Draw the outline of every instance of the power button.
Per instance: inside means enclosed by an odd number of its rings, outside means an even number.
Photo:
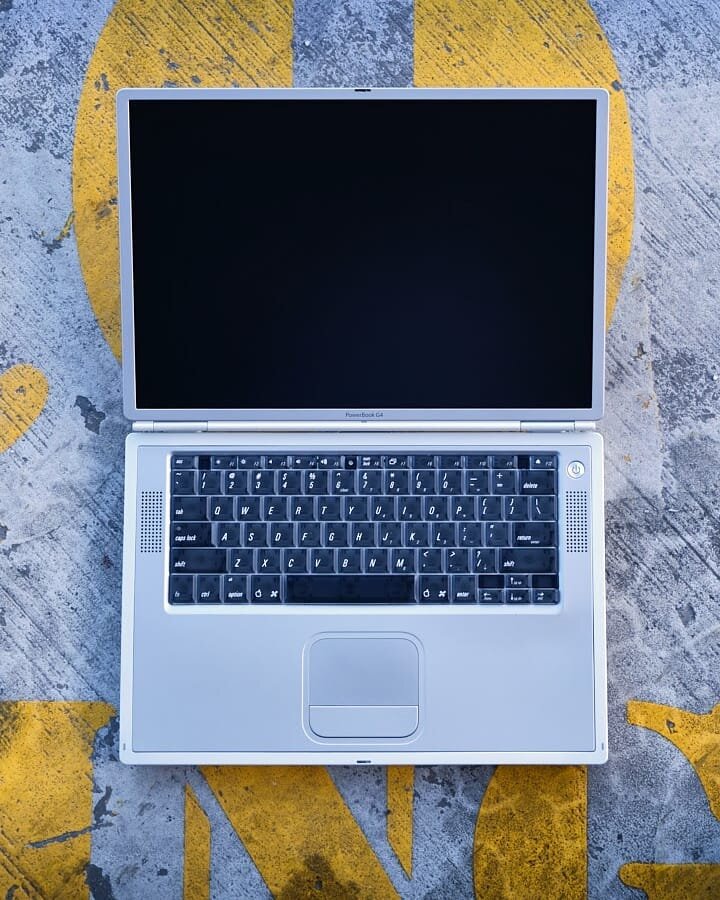
[[[583,463],[577,460],[569,463],[567,467],[567,473],[570,477],[575,479],[579,478],[583,476],[585,472],[585,467]]]

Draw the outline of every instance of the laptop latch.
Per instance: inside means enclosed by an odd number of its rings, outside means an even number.
[[[594,421],[561,421],[557,422],[541,421],[525,421],[520,423],[520,430],[524,432],[547,432],[572,431],[595,430],[596,426]]]

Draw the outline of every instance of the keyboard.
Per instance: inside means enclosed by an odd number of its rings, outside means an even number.
[[[291,454],[270,452],[255,454],[174,454],[171,458],[171,510],[169,566],[169,603],[174,605],[303,604],[429,604],[515,606],[558,604],[557,453],[395,454]]]

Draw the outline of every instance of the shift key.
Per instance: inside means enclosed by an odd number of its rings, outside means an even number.
[[[523,548],[521,549],[504,549],[500,551],[500,571],[504,573],[552,573],[557,571],[557,554],[555,548]]]
[[[227,551],[220,549],[212,549],[199,548],[195,549],[176,549],[172,551],[171,568],[171,573],[225,573],[227,568]]]

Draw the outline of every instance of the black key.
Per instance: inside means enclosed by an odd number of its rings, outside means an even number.
[[[431,545],[434,547],[455,546],[457,542],[456,537],[456,526],[452,523],[431,524]]]
[[[523,496],[505,496],[503,499],[504,515],[505,520],[518,521],[526,521],[528,518],[528,498]]]
[[[322,545],[325,547],[348,547],[348,527],[347,523],[327,523],[322,526]]]
[[[336,567],[339,574],[356,574],[361,572],[361,551],[357,549],[341,549],[337,551]]]
[[[556,500],[554,496],[535,496],[529,499],[531,518],[536,521],[549,521],[556,519]]]
[[[484,521],[497,521],[502,519],[501,497],[491,496],[484,496],[478,499],[478,518]]]
[[[477,575],[478,588],[495,589],[501,589],[504,585],[504,576],[500,575],[485,575]]]
[[[294,468],[304,469],[317,468],[317,455],[297,455],[292,457],[292,464]]]
[[[222,472],[213,470],[204,470],[199,472],[198,483],[198,492],[203,495],[219,494],[223,491],[222,484]]]
[[[407,469],[409,462],[408,458],[405,454],[400,456],[394,455],[386,455],[382,457],[382,462],[383,468],[392,469]]]
[[[402,538],[401,525],[397,523],[377,524],[377,545],[384,547],[397,547],[402,545]]]
[[[248,491],[248,473],[244,471],[230,470],[218,474],[223,474],[224,484],[224,494],[246,494]]]
[[[557,465],[557,459],[555,454],[536,454],[529,457],[529,466],[533,469],[555,469]]]
[[[514,524],[512,528],[513,536],[513,546],[553,546],[557,544],[556,535],[556,527],[554,522],[535,522],[531,523]]]
[[[229,604],[236,603],[244,603],[248,602],[247,579],[245,575],[225,575],[223,579],[222,589],[224,602]]]
[[[557,570],[557,554],[555,549],[548,548],[524,549],[504,549],[500,551],[500,570],[505,573],[511,572],[532,573],[551,573]]]
[[[514,494],[518,493],[517,486],[517,472],[514,470],[504,470],[494,470],[491,474],[492,493],[496,495],[499,494]]]
[[[494,455],[491,458],[491,465],[493,469],[514,469],[516,466],[514,455],[504,454]]]
[[[293,550],[283,550],[282,555],[283,571],[287,573],[303,573],[307,572],[307,550],[291,549]]]
[[[227,496],[216,496],[209,499],[210,519],[214,521],[232,521],[235,519],[234,498]]]
[[[388,569],[389,556],[387,551],[383,549],[371,549],[363,551],[363,569],[365,573],[374,574],[386,573]]]
[[[311,555],[311,571],[314,573],[330,573],[334,572],[334,550],[330,549],[314,549]]]
[[[244,545],[247,547],[263,547],[267,546],[267,532],[268,526],[263,523],[246,523],[244,526]]]
[[[208,523],[179,523],[172,526],[172,545],[178,547],[194,547],[212,546],[211,525]]]
[[[315,500],[311,497],[294,496],[290,500],[290,518],[295,521],[313,521],[315,518]]]
[[[531,575],[515,573],[505,576],[505,587],[510,589],[523,588],[529,588]]]
[[[518,455],[516,458],[516,467],[519,469],[530,469],[530,459],[528,455]]]
[[[454,468],[459,469],[463,469],[463,460],[461,455],[440,455],[438,458],[438,462],[439,468],[444,469]]]
[[[288,497],[267,496],[262,498],[262,518],[267,521],[285,521],[288,517]]]
[[[557,604],[559,601],[559,595],[556,589],[541,588],[532,590],[532,602],[539,604]]]
[[[328,471],[307,470],[302,473],[303,477],[303,493],[316,495],[328,493],[329,475]]]
[[[347,521],[368,521],[368,498],[354,496],[352,497],[343,497],[342,502],[342,517]]]
[[[258,470],[250,473],[249,480],[250,492],[253,494],[276,494],[275,476],[275,472],[271,470]]]
[[[357,457],[353,455],[349,456],[344,456],[344,465],[346,469],[352,470],[357,468]]]
[[[194,603],[194,577],[191,575],[171,575],[169,581],[169,603]]]
[[[408,549],[396,549],[391,551],[391,571],[396,574],[415,573],[415,551]]]
[[[506,547],[510,545],[509,524],[500,522],[488,522],[485,526],[485,546],[492,547]]]
[[[464,573],[468,572],[468,551],[464,549],[451,548],[443,551],[444,557],[444,571],[448,573]]]
[[[342,467],[342,457],[339,455],[322,455],[317,458],[317,464],[319,469],[338,469]]]
[[[479,547],[483,546],[482,523],[474,523],[462,524],[458,526],[458,543],[464,547]]]
[[[470,551],[470,565],[471,571],[480,574],[497,573],[497,562],[496,555],[497,551],[493,549],[475,549]]]
[[[389,470],[384,473],[384,491],[388,494],[402,494],[404,495],[409,493],[409,472],[406,470],[394,470]]]
[[[285,455],[272,455],[266,457],[265,464],[268,469],[287,469],[290,464],[289,456]]]
[[[410,522],[402,524],[403,536],[403,542],[405,546],[412,547],[427,547],[429,543],[429,527],[427,523],[419,523]]]
[[[459,470],[445,469],[440,471],[438,482],[438,492],[443,495],[448,494],[463,494],[462,477],[463,473]]]
[[[207,498],[203,497],[195,497],[177,496],[172,498],[171,508],[173,521],[202,521],[207,520]]]
[[[419,564],[419,571],[422,573],[442,573],[442,551],[438,549],[425,549],[420,551],[418,560]]]
[[[465,477],[465,492],[469,494],[487,494],[489,491],[489,475],[488,471],[478,470],[468,470],[464,473]]]
[[[359,492],[361,495],[382,494],[382,472],[377,470],[365,469],[359,471]]]
[[[321,527],[320,523],[307,523],[303,522],[296,525],[296,542],[301,547],[320,547]]]
[[[423,497],[423,508],[424,518],[430,521],[435,520],[448,520],[448,498],[440,496]]]
[[[282,603],[281,588],[281,575],[257,575],[251,577],[251,594],[250,598],[252,603]]]
[[[375,547],[375,527],[372,523],[363,522],[351,526],[350,531],[350,544],[354,547]]]
[[[371,517],[373,521],[393,521],[395,518],[395,501],[394,497],[382,497],[380,498],[371,498],[370,503]]]
[[[520,471],[520,493],[524,495],[543,495],[552,494],[555,490],[555,480],[556,476],[554,471],[546,471],[530,470],[530,471]]]
[[[338,521],[342,518],[341,505],[341,499],[336,496],[320,496],[317,501],[317,516],[320,521]]]
[[[179,454],[177,455],[172,455],[171,464],[173,470],[178,469],[192,469],[196,467],[196,457],[192,455]]]
[[[478,602],[485,604],[503,604],[503,590],[497,589],[484,589],[482,588],[478,590]]]
[[[200,455],[197,459],[197,466],[199,470],[210,470],[212,461],[211,456],[207,455]]]
[[[449,581],[447,576],[439,575],[421,575],[419,578],[419,603],[445,603],[449,602]]]
[[[197,603],[220,603],[220,583],[221,579],[219,575],[199,575],[196,580]]]
[[[533,588],[544,588],[557,589],[559,585],[558,582],[558,574],[536,574],[532,576],[532,584]]]
[[[288,523],[273,524],[269,528],[269,546],[276,548],[290,547],[294,546],[294,539],[295,525]]]
[[[233,455],[217,455],[211,457],[211,467],[214,469],[237,469],[237,456]]]
[[[239,524],[216,523],[213,527],[215,531],[215,536],[214,545],[218,547],[237,547],[241,546],[241,528]]]
[[[412,493],[418,495],[434,494],[436,491],[436,472],[433,470],[421,470],[412,471],[411,487]]]
[[[435,459],[434,455],[414,455],[410,457],[410,464],[413,469],[435,469]]]
[[[297,471],[280,471],[278,474],[278,492],[282,495],[291,495],[300,494],[302,487],[301,472]]]
[[[505,593],[505,602],[509,604],[523,604],[530,603],[530,590],[514,589],[508,589]]]
[[[236,507],[236,519],[240,521],[256,521],[261,518],[260,511],[260,499],[257,497],[250,497],[245,496],[237,498]]]
[[[472,603],[476,602],[476,590],[475,577],[471,575],[455,575],[451,580],[451,598],[454,603]]]
[[[254,551],[256,555],[255,562],[255,571],[260,574],[269,574],[280,573],[281,569],[280,564],[281,561],[280,550],[272,549],[263,549]]]
[[[466,455],[466,465],[468,469],[487,469],[489,466],[489,460],[487,455]]]
[[[196,493],[196,472],[193,470],[183,470],[172,472],[172,490],[174,494],[190,495]]]
[[[474,497],[455,497],[450,500],[451,519],[458,521],[473,520],[476,518],[476,503]]]
[[[414,603],[414,575],[373,575],[301,576],[287,576],[287,603]]]
[[[331,478],[331,494],[356,494],[356,471],[341,470],[341,471],[333,472]]]
[[[237,459],[237,468],[246,470],[257,469],[261,469],[263,466],[262,456],[258,455],[252,455],[240,454]]]
[[[248,549],[239,549],[230,551],[230,564],[229,568],[232,573],[253,573],[253,551]]]
[[[195,549],[172,549],[171,554],[171,573],[185,574],[196,573],[225,573],[227,563],[227,554],[225,550],[218,549],[199,548]]]
[[[421,497],[416,497],[404,496],[398,500],[397,506],[398,518],[404,521],[417,521],[422,519]]]
[[[382,457],[378,455],[361,455],[358,460],[358,464],[359,468],[363,469],[382,468]]]

